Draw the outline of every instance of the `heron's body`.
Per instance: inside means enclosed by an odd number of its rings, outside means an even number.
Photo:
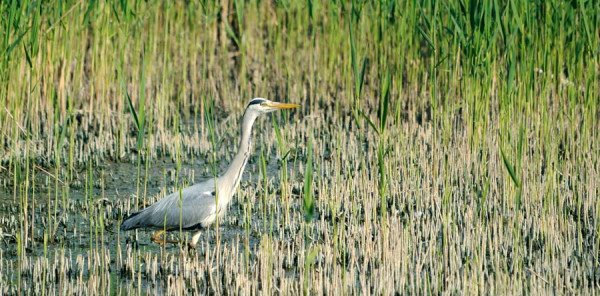
[[[178,190],[140,211],[131,215],[123,221],[121,227],[123,231],[141,228],[150,228],[169,231],[174,230],[195,230],[207,227],[216,220],[217,215],[222,216],[226,211],[228,204],[231,200],[240,181],[251,151],[251,130],[254,122],[259,115],[279,109],[295,108],[299,105],[277,103],[258,98],[251,101],[246,109],[242,120],[241,137],[238,151],[226,172],[221,176],[215,179],[209,179],[203,182]],[[190,245],[195,248],[201,232],[197,232],[193,236]]]
[[[215,180],[213,179],[182,189],[181,192],[177,191],[167,196],[141,211],[133,214],[126,219],[121,226],[121,230],[130,230],[140,228],[150,228],[169,231],[182,229],[183,230],[192,230],[207,226],[214,222],[217,213],[216,206]],[[223,208],[219,211],[223,214]],[[225,201],[219,203],[223,205]]]

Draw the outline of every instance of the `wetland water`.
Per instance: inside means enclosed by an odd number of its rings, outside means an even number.
[[[36,219],[28,222],[29,235],[34,235],[24,250],[17,250],[14,246],[18,240],[11,229],[20,228],[19,214],[21,201],[14,198],[9,185],[2,189],[0,197],[0,209],[3,240],[2,257],[4,261],[2,272],[10,282],[16,283],[20,281],[21,292],[36,293],[44,289],[33,280],[43,278],[45,273],[55,273],[57,280],[76,283],[82,279],[93,280],[96,270],[87,265],[91,263],[89,256],[104,256],[96,268],[104,269],[105,282],[100,285],[112,286],[109,290],[124,293],[131,282],[138,280],[143,292],[164,294],[167,290],[166,272],[181,273],[180,266],[171,266],[171,270],[164,265],[172,264],[173,256],[188,256],[198,258],[214,254],[214,248],[219,247],[222,251],[237,252],[241,256],[256,249],[268,220],[260,215],[245,218],[244,211],[245,205],[238,202],[237,196],[230,205],[226,216],[220,220],[218,243],[214,224],[205,230],[197,249],[188,251],[185,244],[191,234],[187,232],[169,232],[168,237],[181,240],[182,244],[167,244],[162,246],[149,241],[154,230],[119,232],[119,226],[127,211],[134,212],[133,207],[136,201],[137,175],[137,164],[106,162],[93,168],[91,174],[83,167],[69,185],[60,183],[58,195],[54,187],[53,168],[38,168],[38,173],[34,177],[36,186],[28,191],[34,212],[30,215]],[[179,167],[180,176],[177,176],[177,165],[168,158],[152,161],[140,182],[140,192],[147,194],[147,205],[172,192],[177,184],[199,182],[208,178],[194,176],[196,171],[206,171],[209,165],[203,161],[187,162]],[[246,187],[260,187],[256,164],[250,163],[244,175],[240,190]],[[143,252],[149,261],[141,259],[138,266],[128,266],[122,260],[136,251]],[[267,164],[267,175],[276,177],[280,170],[276,160]],[[131,268],[145,271],[143,276],[137,279],[129,274]],[[260,193],[255,191],[255,196],[246,196],[248,202],[259,203]],[[39,260],[18,261],[23,254],[27,258],[43,258],[48,261],[41,264]],[[61,286],[46,282],[49,287],[56,286],[56,292],[77,290],[61,290]],[[3,184],[10,184],[11,180],[5,175],[0,175]],[[48,224],[54,225],[51,233],[45,231]],[[276,228],[271,234],[278,236]],[[140,210],[144,203],[140,198]],[[17,270],[22,270],[20,278]]]

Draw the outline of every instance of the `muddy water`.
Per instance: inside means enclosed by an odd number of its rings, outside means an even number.
[[[31,263],[38,258],[47,258],[50,262],[54,261],[55,254],[62,253],[68,254],[73,267],[77,265],[76,259],[79,254],[84,257],[105,252],[110,254],[110,282],[125,284],[132,280],[119,257],[127,257],[131,252],[142,251],[144,255],[178,254],[185,243],[162,246],[150,242],[151,230],[119,232],[119,223],[129,213],[135,211],[136,203],[141,208],[163,197],[182,185],[186,186],[211,178],[202,174],[209,171],[207,163],[199,160],[185,162],[177,171],[177,164],[169,159],[151,161],[146,172],[145,165],[141,165],[139,188],[137,180],[138,168],[137,164],[107,162],[89,169],[83,168],[74,172],[72,181],[67,184],[62,181],[58,182],[58,188],[53,175],[56,171],[50,168],[36,169],[34,186],[30,189],[15,187],[12,176],[2,175],[2,183],[7,185],[0,189],[0,225],[2,229],[2,257],[5,262],[1,272],[7,280],[16,283],[17,277],[13,272],[18,269],[19,253]],[[255,231],[265,225],[265,218],[257,214],[247,220],[244,214],[245,203],[257,203],[260,187],[258,165],[256,159],[247,166],[241,186],[242,192],[253,191],[249,194],[243,194],[243,202],[235,196],[226,216],[220,223],[218,240],[221,249],[237,245],[236,250],[253,249],[259,243],[262,233]],[[215,227],[205,230],[201,240],[202,244],[192,255],[202,256],[217,246]],[[276,161],[270,161],[267,166],[267,174],[273,182],[279,179],[280,167]],[[167,237],[184,241],[192,235],[188,233],[171,232]],[[27,238],[23,255],[16,245],[26,234]],[[27,191],[27,221],[23,220],[24,191]],[[28,281],[29,272],[25,272],[21,282],[21,289]],[[227,164],[223,161],[217,164],[219,173],[223,171]],[[83,277],[90,277],[86,270]],[[21,194],[14,194],[16,189]]]

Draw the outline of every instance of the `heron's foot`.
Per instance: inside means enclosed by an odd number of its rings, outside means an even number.
[[[176,244],[180,242],[176,240],[169,240],[164,238],[160,238],[161,235],[165,234],[166,231],[165,230],[161,230],[157,232],[152,236],[151,241],[158,244],[167,244],[165,243]]]

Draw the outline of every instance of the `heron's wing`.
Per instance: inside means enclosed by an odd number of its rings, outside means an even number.
[[[215,192],[215,181],[211,179],[206,181],[177,191],[167,196],[141,211],[134,214],[125,220],[121,226],[121,230],[127,230],[145,227],[149,227],[168,230],[193,228],[210,224],[210,218],[214,216],[216,207]]]

